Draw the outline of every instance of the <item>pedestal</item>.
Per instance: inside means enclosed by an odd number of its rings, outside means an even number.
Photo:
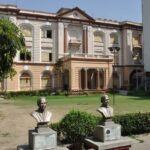
[[[33,130],[29,130],[29,148],[32,150],[52,149],[57,147],[57,133],[53,130],[49,128],[41,129],[39,128],[37,131]]]
[[[85,139],[85,147],[89,149],[90,148],[92,148],[96,150],[129,150],[131,146],[135,141],[130,138],[126,137],[121,137],[119,140],[109,141],[104,142],[96,141],[92,138],[91,139],[89,138],[90,139]]]
[[[94,133],[94,139],[102,142],[115,140],[119,140],[121,137],[121,126],[119,124],[115,124],[112,122],[110,123],[109,123],[102,125],[98,125],[95,130]]]
[[[49,128],[48,124],[42,123],[37,124],[37,127],[33,130],[29,130],[28,133],[28,138],[29,142],[28,140],[29,145],[21,145],[17,146],[17,150],[68,150],[67,148],[62,146],[62,145],[57,146],[57,132]]]
[[[94,136],[88,139],[85,139],[85,147],[90,148],[92,148],[96,150],[129,150],[129,149],[134,142],[134,140],[130,138],[126,137],[121,137],[121,125],[117,124],[116,124],[112,121],[105,121],[107,122],[103,122],[102,125],[98,125],[95,130],[94,132]]]

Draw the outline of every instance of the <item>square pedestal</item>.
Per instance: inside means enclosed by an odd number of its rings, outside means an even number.
[[[95,140],[103,142],[107,141],[118,140],[121,138],[121,125],[117,124],[112,123],[114,124],[104,125],[98,125],[95,130],[94,133],[94,139],[97,139]]]
[[[92,148],[96,150],[129,150],[132,144],[135,143],[135,140],[132,139],[127,137],[121,137],[119,140],[111,141],[102,142],[96,141],[95,140],[91,138],[92,139],[88,138],[90,139],[85,139],[85,146],[87,149]]]
[[[49,128],[49,129],[44,130],[40,130],[40,132],[38,132],[34,130],[29,130],[29,148],[32,150],[49,150],[57,147],[57,133],[53,130]]]

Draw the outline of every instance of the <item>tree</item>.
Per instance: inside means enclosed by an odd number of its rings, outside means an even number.
[[[14,23],[7,19],[0,19],[0,81],[2,81],[4,79],[9,77],[12,78],[16,73],[15,69],[13,67],[13,62],[14,58],[16,55],[17,51],[22,51],[26,50],[25,47],[25,41],[23,35],[19,29]]]

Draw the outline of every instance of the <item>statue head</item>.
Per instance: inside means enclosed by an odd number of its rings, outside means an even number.
[[[105,95],[101,96],[101,103],[102,103],[101,107],[100,107],[96,110],[101,113],[103,117],[104,121],[107,121],[112,119],[113,115],[113,109],[110,105],[109,107],[109,99],[108,95]]]
[[[42,112],[45,110],[47,103],[46,98],[45,97],[41,97],[37,99],[37,104],[39,108],[39,111]]]
[[[108,107],[109,101],[109,99],[108,95],[103,95],[101,98],[102,107]]]

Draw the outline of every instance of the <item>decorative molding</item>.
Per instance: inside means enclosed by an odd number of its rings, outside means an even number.
[[[28,65],[24,65],[23,68],[23,70],[28,71],[26,70],[30,70],[29,69]]]

